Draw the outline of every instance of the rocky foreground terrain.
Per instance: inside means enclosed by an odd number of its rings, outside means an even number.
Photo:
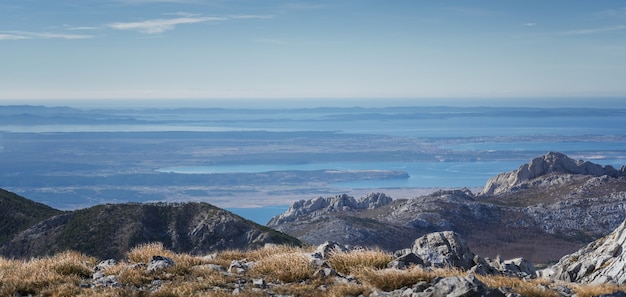
[[[381,193],[373,194],[357,199],[350,196],[321,197],[296,202],[284,213],[271,219],[268,226],[296,237],[304,242],[316,245],[331,240],[350,245],[376,247],[392,251],[410,245],[413,239],[431,232],[444,231],[455,231],[466,239],[468,246],[480,255],[494,258],[498,256],[506,258],[523,257],[537,263],[555,262],[564,255],[575,251],[584,245],[611,232],[626,218],[626,167],[617,169],[588,162],[574,160],[563,154],[552,152],[532,160],[516,170],[498,175],[489,180],[482,191],[473,194],[469,189],[444,190],[411,199],[392,199]]]
[[[133,249],[121,260],[110,259],[102,261],[74,252],[65,252],[54,256],[23,261],[0,259],[0,296],[274,296],[355,296],[382,297],[489,296],[493,297],[542,296],[584,297],[591,296],[624,296],[626,292],[624,268],[626,264],[623,252],[626,247],[626,221],[613,232],[571,255],[566,256],[553,266],[539,271],[529,262],[522,258],[506,260],[484,258],[472,252],[461,236],[451,231],[429,233],[415,240],[410,247],[392,253],[361,248],[350,248],[335,242],[326,242],[316,248],[301,248],[273,245],[253,250],[230,250],[199,256],[175,253],[166,249],[159,243],[143,245]]]

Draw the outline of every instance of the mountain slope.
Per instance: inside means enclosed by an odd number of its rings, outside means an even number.
[[[262,246],[267,243],[280,243],[297,245],[301,243],[296,239],[246,220],[229,212],[206,203],[160,204],[112,204],[100,205],[59,215],[43,221],[19,234],[0,248],[0,253],[6,257],[21,258],[49,255],[69,249],[78,251],[101,258],[120,258],[131,249],[139,244],[153,242],[162,242],[165,247],[173,251],[195,254],[204,254],[221,249],[252,248]]]
[[[54,209],[43,204],[32,201],[8,191],[0,189],[0,246],[2,244],[20,232],[32,226],[41,221],[62,213],[62,211]]]
[[[626,272],[624,268],[626,265],[626,232],[626,219],[622,224],[609,234],[589,244],[583,248],[569,255],[564,256],[558,263],[540,272],[544,276],[555,278],[555,279],[581,283],[605,283],[626,284]]]
[[[285,213],[270,220],[268,226],[295,236],[308,243],[318,244],[326,240],[332,240],[347,244],[376,246],[389,250],[402,249],[409,240],[433,231],[455,231],[463,236],[473,251],[482,256],[512,258],[522,256],[535,262],[546,262],[555,261],[585,244],[610,232],[626,218],[626,180],[624,166],[619,170],[587,162],[577,162],[560,153],[549,153],[532,160],[517,170],[499,175],[490,180],[482,193],[474,194],[466,189],[436,192],[429,195],[408,199],[396,200],[371,208],[346,208],[340,209],[320,208],[313,212],[301,209],[312,203],[297,202]],[[326,205],[334,205],[337,201],[328,201]],[[329,199],[338,200],[340,196]]]

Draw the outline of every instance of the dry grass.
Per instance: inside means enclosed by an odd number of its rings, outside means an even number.
[[[265,279],[272,294],[296,296],[366,296],[375,290],[390,291],[412,286],[421,281],[429,283],[436,277],[465,276],[467,272],[450,269],[425,270],[417,267],[402,270],[384,268],[391,258],[388,253],[374,250],[332,254],[329,259],[330,265],[341,273],[354,275],[358,282],[342,282],[337,279],[313,277],[317,268],[312,265],[308,255],[313,250],[283,246],[269,246],[257,250],[241,251],[232,250],[219,253],[213,257],[202,257],[175,253],[164,248],[162,244],[154,243],[139,246],[128,253],[126,260],[105,269],[105,275],[116,275],[123,287],[111,288],[82,288],[81,283],[90,281],[93,268],[99,260],[74,252],[65,252],[54,256],[25,261],[0,259],[0,296],[103,296],[107,297],[130,296],[176,297],[181,296],[230,296],[239,282],[241,290],[239,296],[246,297],[268,296],[268,292],[255,288],[251,281],[256,278]],[[549,297],[558,296],[554,283],[540,279],[529,280],[500,276],[477,276],[477,278],[491,288],[504,288],[523,296]],[[568,284],[579,297],[595,296],[626,290],[626,286]],[[225,273],[208,264],[218,264],[225,269],[234,260],[245,259],[256,262],[250,270],[238,275]],[[147,263],[156,255],[168,257],[174,260],[175,266],[149,273],[141,263]],[[162,282],[158,289],[141,291],[136,288],[150,288],[155,280]]]
[[[388,263],[393,260],[393,256],[386,252],[379,250],[366,250],[364,251],[354,251],[346,253],[340,252],[332,253],[328,260],[329,264],[337,271],[343,274],[350,274],[362,268],[371,268],[380,269],[385,268]]]
[[[72,296],[77,295],[82,279],[91,275],[91,269],[95,264],[96,258],[88,257],[76,252],[64,252],[55,256],[25,261],[0,259],[0,296],[31,295],[56,296]]]
[[[389,291],[398,289],[409,286],[421,281],[429,282],[436,277],[444,277],[461,274],[460,271],[443,269],[431,271],[424,270],[418,267],[414,267],[405,270],[393,269],[386,269],[382,270],[369,267],[364,267],[354,273],[360,281],[372,287],[385,291]]]
[[[537,279],[527,280],[518,278],[503,276],[482,276],[478,275],[477,278],[491,288],[510,288],[513,292],[523,296],[536,297],[558,297],[559,295],[556,291],[549,289],[545,280],[541,279]]]
[[[256,261],[250,272],[251,276],[256,277],[263,277],[269,280],[274,280],[276,279],[283,282],[294,282],[312,278],[315,271],[315,268],[306,254],[299,252],[290,252],[286,253],[282,253],[272,254]]]
[[[576,285],[573,289],[577,296],[578,297],[585,297],[598,296],[606,294],[609,294],[620,291],[626,291],[626,285],[606,284],[586,284],[584,285]]]

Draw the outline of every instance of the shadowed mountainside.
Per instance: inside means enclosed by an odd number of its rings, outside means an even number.
[[[4,243],[15,235],[41,221],[62,213],[60,210],[57,210],[43,204],[35,202],[10,192],[0,189],[0,245]]]
[[[128,203],[99,205],[54,216],[37,223],[6,241],[0,248],[0,255],[12,258],[25,258],[50,255],[67,250],[73,250],[101,258],[120,258],[132,248],[143,243],[160,242],[173,251],[194,254],[204,254],[214,251],[228,249],[240,249],[261,247],[267,243],[301,245],[298,240],[287,235],[244,219],[229,212],[206,203],[192,203],[170,204],[163,203],[151,204]]]

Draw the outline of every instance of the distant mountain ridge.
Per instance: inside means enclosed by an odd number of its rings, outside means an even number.
[[[561,256],[579,249],[582,245],[613,231],[626,217],[626,176],[624,167],[618,170],[608,166],[602,166],[589,162],[576,161],[561,153],[552,152],[534,159],[516,170],[498,175],[488,181],[484,190],[476,195],[467,189],[443,190],[427,195],[410,199],[398,199],[369,209],[349,208],[339,211],[321,208],[313,212],[306,212],[305,208],[319,198],[294,204],[287,212],[272,219],[268,226],[292,235],[308,243],[315,244],[330,240],[352,245],[376,246],[390,250],[400,249],[411,241],[407,238],[415,238],[434,231],[455,231],[462,235],[474,251],[483,256],[490,257],[501,256],[509,258],[522,256],[534,262],[544,262],[557,261]],[[339,196],[327,198],[326,204],[333,205],[349,198]]]
[[[623,166],[618,170],[609,165],[603,166],[588,161],[576,160],[572,159],[561,153],[555,152],[551,152],[543,156],[532,160],[527,164],[522,165],[519,169],[506,173],[499,174],[489,180],[479,195],[490,195],[502,193],[506,191],[517,190],[521,188],[530,186],[524,183],[549,174],[565,174],[588,175],[597,177],[602,176],[615,177],[626,176],[626,166]]]
[[[40,221],[33,219],[30,228],[23,228],[12,233],[5,233],[8,239],[0,244],[0,255],[11,258],[26,258],[51,255],[67,250],[75,250],[95,257],[120,259],[131,249],[143,243],[161,242],[169,249],[176,252],[195,254],[206,254],[217,250],[257,248],[269,243],[296,245],[301,245],[300,241],[287,235],[244,219],[227,211],[206,203],[152,203],[146,204],[132,203],[99,205],[69,212],[63,212],[42,206],[13,194],[18,201],[11,204],[30,204],[25,209],[43,208],[47,211]],[[1,227],[6,226],[6,221]]]

